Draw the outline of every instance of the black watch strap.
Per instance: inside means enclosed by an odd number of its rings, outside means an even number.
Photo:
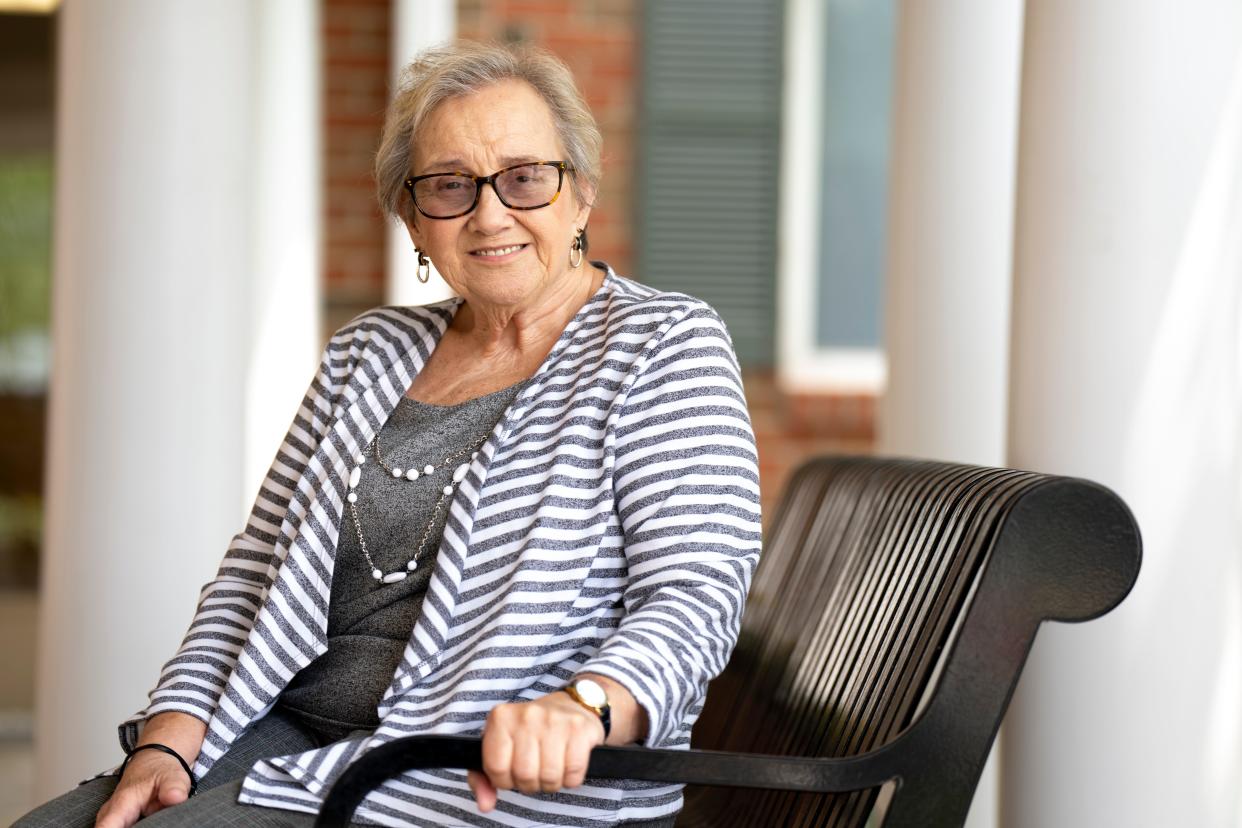
[[[611,726],[611,710],[609,705],[605,705],[603,708],[596,711],[600,719],[603,726],[605,738],[606,740],[610,734]]]

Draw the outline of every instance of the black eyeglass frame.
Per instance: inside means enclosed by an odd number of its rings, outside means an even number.
[[[527,162],[506,167],[486,176],[474,176],[462,171],[432,173],[408,178],[402,184],[408,192],[418,212],[429,219],[438,220],[454,219],[468,214],[477,208],[484,185],[490,185],[499,200],[506,208],[516,210],[534,210],[549,206],[557,201],[562,190],[565,174],[574,172],[574,168],[564,161],[551,161],[542,160]],[[558,170],[558,180],[557,189],[549,201],[538,205],[528,206],[518,206],[509,204],[496,186],[494,181],[501,175],[512,170],[532,166],[551,166]],[[447,216],[430,215],[419,205],[415,191],[415,185],[420,181],[433,178],[455,176],[472,180],[476,186],[474,197],[468,208],[458,213]]]

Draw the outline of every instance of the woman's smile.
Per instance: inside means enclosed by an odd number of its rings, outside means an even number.
[[[469,255],[474,258],[490,262],[509,261],[529,246],[525,243],[484,247],[470,251]]]

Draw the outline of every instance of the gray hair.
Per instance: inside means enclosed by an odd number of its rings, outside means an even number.
[[[468,95],[496,82],[513,78],[530,84],[550,107],[555,129],[565,149],[566,159],[576,172],[569,178],[578,202],[585,204],[584,193],[597,194],[601,175],[602,136],[566,64],[545,50],[523,45],[486,44],[462,41],[426,49],[404,70],[395,95],[388,108],[375,168],[379,204],[385,213],[404,220],[412,219],[413,205],[404,195],[404,182],[411,174],[411,158],[419,130],[434,109],[446,100]]]

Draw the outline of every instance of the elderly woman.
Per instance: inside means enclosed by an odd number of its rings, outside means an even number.
[[[656,292],[586,259],[588,218],[600,184],[600,135],[565,66],[541,51],[464,44],[428,51],[410,66],[389,113],[376,167],[382,205],[407,225],[424,272],[432,261],[459,298],[426,307],[388,307],[365,313],[334,335],[249,517],[202,596],[197,615],[142,711],[120,727],[126,763],[28,815],[18,825],[127,827],[144,815],[152,825],[308,825],[331,784],[355,756],[409,733],[483,733],[484,773],[410,772],[384,783],[358,810],[359,822],[388,825],[671,825],[682,799],[678,786],[583,779],[590,750],[599,743],[686,747],[708,683],[728,660],[760,544],[756,457],[736,361],[724,326],[712,308],[686,295]]]

